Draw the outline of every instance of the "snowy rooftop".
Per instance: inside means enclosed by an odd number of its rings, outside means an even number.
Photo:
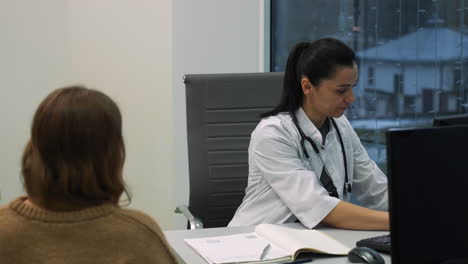
[[[436,28],[422,28],[415,32],[405,35],[398,39],[390,41],[382,45],[358,52],[357,55],[362,58],[370,59],[396,61],[453,61],[462,58],[468,58],[468,36],[459,32],[444,27]]]

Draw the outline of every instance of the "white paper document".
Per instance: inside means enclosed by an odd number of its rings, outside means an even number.
[[[183,240],[189,245],[201,256],[209,263],[217,264],[220,263],[244,263],[248,262],[252,263],[259,262],[267,262],[271,260],[289,259],[289,254],[272,244],[267,240],[259,236],[255,233],[245,233],[233,235],[212,237],[188,239]]]
[[[262,224],[255,227],[255,232],[261,237],[273,242],[277,246],[287,252],[295,258],[297,257],[299,253],[306,252],[310,252],[334,255],[345,255],[352,249],[324,233],[317,230],[301,229],[295,229],[273,224]]]
[[[296,260],[303,254],[314,253],[336,255],[345,255],[349,252],[350,248],[332,237],[323,232],[316,230],[300,229],[271,224],[261,224],[255,227],[255,232],[224,236],[211,237],[188,239],[183,240],[209,263],[216,264],[239,263],[275,263]]]

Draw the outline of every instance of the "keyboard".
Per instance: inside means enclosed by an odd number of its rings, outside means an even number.
[[[378,236],[360,240],[355,244],[359,247],[368,247],[381,252],[386,253],[390,253],[391,251],[391,242],[390,235],[385,235],[381,236]]]

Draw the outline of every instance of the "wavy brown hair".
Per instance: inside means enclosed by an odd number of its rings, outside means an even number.
[[[122,133],[122,118],[118,107],[114,101],[102,92],[81,86],[72,86],[58,89],[49,94],[41,103],[35,113],[32,124],[31,137],[24,151],[22,161],[22,172],[25,188],[31,200],[42,207],[52,210],[69,210],[88,207],[106,203],[118,204],[120,197],[126,190],[122,175],[125,156],[125,148]]]

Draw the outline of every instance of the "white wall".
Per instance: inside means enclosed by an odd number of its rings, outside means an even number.
[[[260,7],[263,1],[241,0],[155,0],[99,0],[41,0],[1,0],[0,5],[0,119],[1,125],[0,148],[0,205],[5,203],[22,193],[20,178],[20,160],[22,149],[28,137],[31,118],[39,102],[53,89],[65,85],[79,83],[102,90],[116,100],[122,110],[127,153],[125,175],[133,196],[132,207],[144,210],[157,219],[164,229],[185,227],[185,220],[173,213],[174,205],[188,202],[188,170],[185,116],[185,96],[182,76],[187,73],[254,72],[262,68],[261,62]]]
[[[29,136],[30,122],[35,108],[42,98],[54,87],[58,87],[65,84],[69,78],[69,56],[68,41],[66,37],[68,33],[67,20],[67,3],[61,0],[51,1],[0,1],[0,127],[0,194],[0,205],[5,203],[22,193],[22,188],[20,180],[20,159],[23,149]]]
[[[1,96],[0,112],[2,128],[0,155],[1,169],[0,189],[4,195],[0,203],[5,203],[21,193],[21,185],[19,179],[19,162],[22,149],[27,139],[32,115],[40,100],[53,89],[66,84],[81,83],[104,91],[117,101],[122,111],[127,152],[125,176],[133,196],[132,207],[144,210],[157,219],[165,229],[173,226],[174,186],[174,173],[172,165],[173,148],[172,79],[172,4],[170,0],[141,0],[137,1],[119,0],[69,0],[17,1],[1,1],[0,7],[1,57]]]
[[[173,28],[173,73],[174,117],[175,153],[174,164],[176,179],[175,200],[177,204],[188,204],[189,187],[188,182],[188,168],[185,96],[184,85],[182,79],[185,74],[242,72],[258,72],[262,66],[260,62],[263,57],[261,53],[259,43],[263,32],[260,28],[262,19],[260,15],[262,1],[242,0],[231,0],[227,1],[211,0],[194,1],[190,0],[173,0]],[[175,227],[184,229],[186,222],[183,217],[179,215],[175,217]]]
[[[172,218],[174,174],[172,166],[173,140],[172,87],[172,61],[171,57],[172,47],[172,4],[170,0],[141,0],[137,1],[121,0],[83,0],[77,1],[69,0],[70,38],[71,71],[74,79],[103,90],[112,96],[120,105],[123,117],[127,154],[125,176],[133,197],[131,206],[145,211],[155,217],[164,228],[170,228],[174,225]]]

